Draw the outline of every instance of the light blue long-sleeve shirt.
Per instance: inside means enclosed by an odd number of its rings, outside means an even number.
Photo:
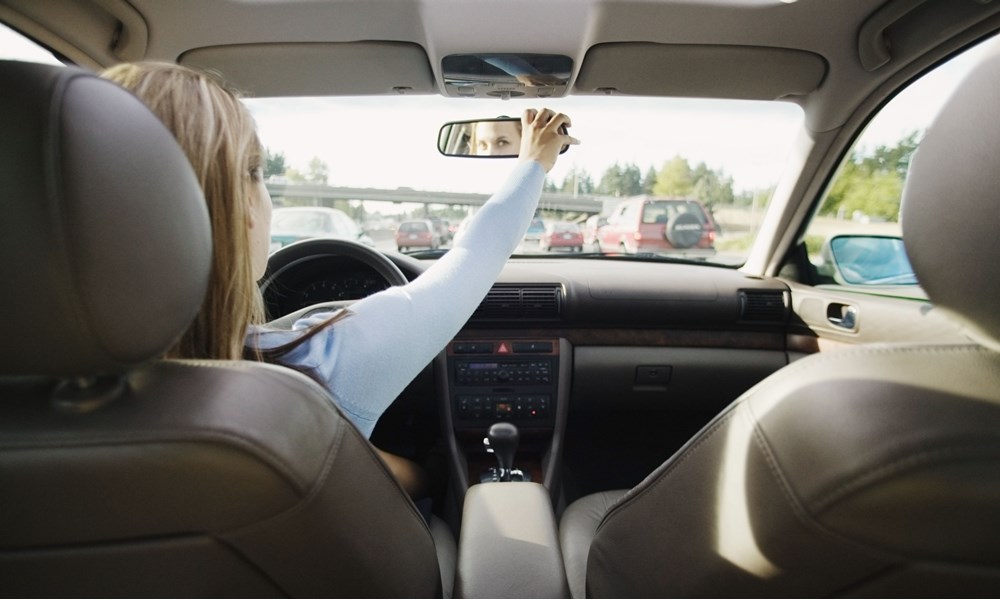
[[[366,436],[370,436],[379,418],[392,402],[462,328],[487,293],[524,234],[536,210],[545,174],[541,165],[533,160],[518,164],[503,186],[482,206],[462,236],[447,253],[415,280],[403,286],[393,287],[358,301],[349,308],[350,315],[334,323],[287,354],[282,362],[311,369],[326,386],[341,409]],[[249,340],[264,348],[272,348],[292,341],[307,328],[329,318],[333,313],[320,313],[297,321],[290,331],[252,327]]]

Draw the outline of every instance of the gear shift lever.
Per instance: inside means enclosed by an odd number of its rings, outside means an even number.
[[[483,442],[487,452],[496,455],[499,467],[490,468],[481,478],[481,482],[500,481],[530,481],[530,477],[518,469],[513,469],[513,460],[516,453],[519,441],[519,431],[515,425],[505,422],[500,422],[491,426]]]
[[[494,452],[499,464],[499,481],[510,481],[513,467],[513,461],[519,441],[519,432],[516,426],[510,423],[502,422],[491,425],[487,437],[490,447]]]

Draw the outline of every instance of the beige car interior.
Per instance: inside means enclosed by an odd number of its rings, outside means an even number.
[[[508,11],[491,10],[489,2],[381,1],[296,2],[295,22],[281,20],[281,1],[243,18],[243,3],[190,0],[0,0],[0,21],[24,32],[82,68],[0,61],[0,250],[5,344],[0,345],[0,589],[8,596],[528,597],[996,596],[1000,586],[1000,255],[995,224],[1000,190],[1000,54],[969,74],[922,141],[904,190],[903,229],[911,262],[935,309],[958,321],[975,343],[866,345],[797,359],[743,394],[638,486],[592,494],[560,507],[550,469],[542,481],[467,485],[459,529],[421,514],[364,438],[313,380],[289,369],[251,362],[164,360],[160,358],[196,314],[209,279],[211,240],[204,200],[189,165],[167,130],[135,97],[88,72],[126,60],[164,60],[222,72],[236,87],[254,96],[445,94],[440,65],[446,55],[481,50],[475,31],[455,32],[455,24],[488,19],[492,30],[522,32],[492,52],[521,52],[523,38],[574,60],[568,89],[578,95],[695,96],[789,101],[803,107],[806,127],[789,163],[799,175],[778,185],[775,199],[799,198],[800,207],[764,216],[765,243],[754,246],[738,274],[759,281],[775,278],[854,136],[902,84],[1000,28],[1000,0],[840,0],[872,8],[860,21],[836,18],[839,2],[775,2],[773,11],[754,1],[512,0]],[[573,354],[581,371],[615,358],[615,350],[594,346]],[[570,25],[554,33],[521,15],[534,9]],[[602,371],[595,367],[574,381],[600,390]],[[205,23],[231,23],[224,34],[191,25],[202,16]],[[676,18],[664,23],[661,5],[670,5]]]
[[[585,496],[568,507],[559,523],[562,549],[573,597],[838,596],[988,596],[1000,587],[997,493],[1000,486],[1000,322],[996,309],[999,276],[993,222],[981,216],[995,213],[1000,183],[996,160],[1000,137],[995,101],[1000,79],[999,53],[970,73],[928,132],[915,157],[903,197],[903,229],[909,255],[921,283],[938,308],[958,318],[983,345],[881,345],[815,355],[797,361],[752,388],[637,487]]]
[[[5,61],[0,63],[4,94],[0,102],[0,170],[11,200],[0,204],[0,245],[9,257],[0,273],[8,288],[26,292],[8,300],[5,323],[12,343],[3,345],[0,381],[0,466],[6,483],[0,491],[0,528],[6,549],[0,555],[0,581],[6,594],[32,596],[356,596],[420,597],[450,595],[455,559],[454,539],[443,524],[424,519],[366,441],[334,406],[325,390],[301,373],[260,363],[156,360],[193,319],[207,284],[211,252],[207,209],[189,163],[169,132],[135,97],[109,82],[80,70]]]

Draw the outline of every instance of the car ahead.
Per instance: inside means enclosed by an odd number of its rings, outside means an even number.
[[[544,251],[551,250],[557,248],[565,248],[575,252],[580,252],[583,250],[584,238],[583,234],[578,224],[566,221],[557,221],[547,223],[539,241],[539,248]]]
[[[539,242],[544,234],[546,227],[545,220],[536,217],[531,220],[523,237],[523,242]]]
[[[397,227],[394,238],[398,250],[402,252],[414,248],[427,248],[433,250],[437,249],[441,244],[441,239],[436,226],[431,220],[424,219],[402,221]]]
[[[428,218],[433,224],[441,245],[447,244],[452,239],[453,235],[451,228],[450,221],[441,217],[433,216]]]
[[[292,243],[313,238],[329,238],[356,241],[373,248],[376,243],[346,213],[338,209],[323,207],[285,207],[273,209],[271,232],[271,252]]]
[[[607,224],[607,217],[599,215],[593,215],[587,218],[583,227],[584,239],[584,243],[587,245],[594,245],[597,241],[598,230]]]
[[[996,211],[957,212],[974,193],[964,183],[943,176],[962,165],[1000,174],[1000,147],[986,133],[998,120],[989,116],[950,145],[954,162],[938,175],[949,185],[935,194],[946,214],[929,223],[953,234],[950,244],[903,230],[902,191],[930,184],[912,178],[936,116],[964,76],[999,50],[1000,3],[961,0],[509,0],[505,2],[258,0],[0,0],[0,56],[98,71],[124,61],[159,60],[209,70],[242,92],[258,126],[275,206],[306,203],[348,206],[364,222],[408,220],[413,215],[474,213],[502,184],[518,162],[493,157],[446,158],[435,147],[445,123],[518,117],[542,106],[567,114],[582,144],[570,147],[545,177],[529,241],[543,234],[538,222],[592,222],[601,253],[543,250],[533,243],[507,261],[495,285],[458,335],[441,336],[443,350],[382,414],[369,445],[360,435],[344,435],[352,462],[374,461],[373,447],[400,454],[428,472],[428,497],[414,505],[379,471],[348,472],[336,488],[353,491],[356,482],[385,482],[385,499],[334,503],[310,485],[312,475],[344,477],[326,468],[347,446],[312,446],[310,432],[324,423],[247,410],[260,428],[285,436],[278,457],[259,480],[243,469],[249,430],[225,429],[202,445],[216,447],[229,440],[244,444],[223,461],[202,461],[201,446],[156,465],[164,477],[150,488],[122,454],[141,457],[155,451],[149,437],[193,416],[168,401],[131,438],[111,436],[121,453],[106,452],[90,438],[73,445],[65,438],[90,423],[114,423],[100,397],[93,403],[65,402],[66,392],[108,382],[115,373],[70,372],[58,379],[13,370],[28,340],[11,344],[0,369],[0,580],[9,596],[345,595],[343,588],[325,584],[340,561],[323,561],[318,574],[297,576],[329,552],[291,552],[331,538],[306,518],[324,511],[354,529],[348,548],[359,556],[412,553],[403,536],[439,534],[438,523],[458,542],[462,596],[586,596],[580,575],[626,554],[607,545],[554,563],[535,559],[560,547],[547,538],[594,496],[641,486],[649,475],[691,471],[621,539],[667,539],[683,556],[648,551],[631,561],[676,581],[695,573],[704,587],[628,591],[653,577],[622,572],[590,584],[619,583],[617,597],[997,596],[997,465],[984,459],[968,478],[950,469],[951,462],[981,447],[995,451],[995,432],[971,435],[957,428],[943,450],[925,435],[937,427],[962,421],[960,409],[931,423],[919,419],[929,405],[964,405],[962,385],[983,387],[972,413],[992,425],[999,387],[994,347],[934,296],[962,284],[999,282],[992,239],[965,233],[987,224],[995,229]],[[367,252],[325,239],[289,244],[273,254],[270,275],[260,285],[274,327],[316,306],[344,307],[390,286],[418,280],[446,254],[396,252],[398,240],[387,230]],[[906,443],[875,433],[868,387],[841,379],[838,357],[888,352],[920,343],[926,367],[873,361],[867,374],[909,384],[928,373],[955,398],[931,401],[928,386],[900,395],[893,419],[907,433]],[[540,507],[510,499],[492,505],[505,513],[495,523],[531,527],[519,540],[482,526],[494,522],[463,511],[508,467],[520,470],[542,488]],[[756,403],[753,414],[729,412],[748,389],[757,393],[776,378],[809,386],[802,396],[821,425],[805,430],[803,415]],[[56,265],[44,248],[22,242],[44,229],[26,215],[0,219],[12,269],[42,273]],[[75,348],[80,339],[100,348],[108,338],[89,329],[79,291],[50,313],[71,321],[49,351]],[[350,573],[359,594],[407,597],[410,587],[384,588],[398,574],[398,560]],[[22,82],[3,80],[0,144],[35,118],[37,110],[12,111]],[[37,172],[33,162],[61,139],[45,134],[37,144],[5,152],[8,177]],[[279,489],[276,504],[211,486],[219,472]],[[784,452],[751,417],[783,421],[807,449]],[[913,278],[895,258],[868,261],[871,240],[904,240]],[[964,276],[955,284],[924,289],[917,257]],[[128,211],[70,210],[64,223],[114,222]],[[120,311],[140,307],[151,328],[165,319],[162,305],[130,302],[123,291]],[[947,370],[939,357],[953,347],[983,364]],[[846,456],[841,466],[865,466],[822,481],[820,464]],[[44,443],[59,446],[54,470],[32,466]],[[88,115],[68,114],[74,133],[97,136]],[[600,219],[634,209],[635,220],[610,238],[614,224]],[[6,302],[39,292],[5,278]],[[125,159],[113,175],[92,180],[99,188],[132,175]],[[271,541],[237,553],[238,542],[273,530]],[[907,473],[918,475],[894,490],[878,490],[884,479]],[[816,476],[803,486],[785,477],[790,464]],[[18,392],[39,386],[48,394],[36,403],[21,402]],[[615,504],[615,511],[646,502],[648,488]],[[803,552],[807,535],[825,539],[821,553]],[[978,510],[950,501],[952,492],[979,499]],[[135,393],[157,386],[141,376],[123,388]],[[94,455],[99,468],[72,470],[73,460]],[[39,192],[36,215],[51,214],[50,196]],[[380,523],[399,525],[399,536],[379,537]],[[182,469],[204,484],[172,484]],[[955,533],[952,525],[973,515],[977,526]],[[163,288],[184,279],[184,272],[163,273]],[[281,574],[261,567],[262,557],[281,562]],[[774,534],[775,523],[795,524],[792,534]],[[570,580],[570,591],[549,587],[552,578]],[[984,588],[957,587],[971,573]],[[912,499],[916,506],[901,512],[891,502]],[[175,501],[148,511],[147,504],[160,497]],[[24,316],[16,309],[4,311],[9,324]],[[994,96],[1000,81],[979,78]],[[386,349],[385,370],[402,344]],[[124,406],[129,415],[144,410],[138,402]],[[200,388],[197,375],[179,389]]]
[[[716,228],[713,220],[703,205],[698,200],[641,196],[628,199],[620,203],[609,216],[605,225],[597,230],[596,239],[602,250],[632,254],[644,253],[663,254],[697,258],[709,257],[715,254],[714,247]]]

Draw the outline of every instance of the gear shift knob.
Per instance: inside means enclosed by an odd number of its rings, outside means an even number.
[[[511,423],[502,422],[491,425],[487,437],[499,464],[499,475],[501,481],[511,481],[510,477],[513,466],[513,461],[519,442],[519,432],[516,426]]]

